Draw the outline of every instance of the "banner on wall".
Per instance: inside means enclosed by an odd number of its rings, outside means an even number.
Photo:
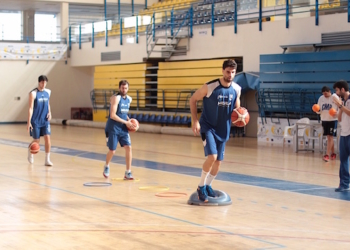
[[[67,60],[67,44],[39,44],[17,43],[0,43],[0,60],[51,60],[55,61],[62,60]]]

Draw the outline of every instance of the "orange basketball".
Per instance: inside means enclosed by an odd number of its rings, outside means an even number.
[[[31,154],[37,154],[40,150],[40,145],[36,142],[32,142],[30,145],[30,150]]]
[[[318,104],[314,104],[312,107],[312,110],[315,112],[319,112],[320,110],[320,106]]]
[[[136,127],[136,129],[132,129],[128,128],[128,131],[131,132],[136,132],[139,128],[139,123],[136,119],[132,118],[131,117],[130,122],[133,123]]]
[[[243,107],[239,107],[239,108],[233,110],[232,114],[231,115],[231,120],[234,125],[238,127],[243,127],[247,125],[250,119],[250,114],[249,116],[248,110]]]
[[[332,117],[333,116],[337,114],[337,111],[333,108],[332,107],[329,111],[329,113]]]

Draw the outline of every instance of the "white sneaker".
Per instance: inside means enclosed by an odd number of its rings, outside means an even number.
[[[53,163],[48,159],[46,159],[45,162],[45,166],[53,166]]]
[[[103,176],[106,178],[110,177],[109,176],[110,171],[109,166],[104,166]]]
[[[28,158],[27,158],[29,163],[32,164],[34,163],[34,156],[35,155],[31,154],[29,147],[28,149]]]

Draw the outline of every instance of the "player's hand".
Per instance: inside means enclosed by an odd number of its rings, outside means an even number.
[[[50,111],[47,115],[47,117],[46,117],[48,121],[50,121],[52,117],[51,118],[51,114]]]
[[[200,134],[200,125],[198,120],[194,122],[193,121],[192,130],[194,134],[194,136],[196,136]]]
[[[31,123],[27,123],[27,132],[32,131],[33,128]]]
[[[338,98],[334,96],[332,98],[334,103],[338,106],[338,107],[342,105],[342,101]]]
[[[130,119],[124,124],[128,127],[126,128],[132,129],[136,129],[136,127],[130,120]]]

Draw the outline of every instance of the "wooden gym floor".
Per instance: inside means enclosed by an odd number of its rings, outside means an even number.
[[[111,167],[110,180],[105,180],[102,174],[106,150],[104,129],[98,129],[52,125],[52,148],[51,159],[54,164],[53,168],[45,167],[43,150],[37,154],[33,166],[27,162],[27,146],[31,139],[27,134],[25,125],[0,125],[0,249],[217,249],[350,249],[349,211],[350,193],[335,193],[334,189],[338,184],[339,159],[325,164],[321,159],[321,154],[306,152],[293,153],[290,147],[283,151],[281,146],[258,145],[255,138],[231,138],[227,144],[223,163],[219,174],[213,184],[214,189],[225,191],[232,198],[232,206],[196,206],[187,204],[188,197],[196,190],[204,159],[202,142],[199,137],[193,137],[137,133],[131,134],[133,150],[133,173],[137,181],[121,181],[113,178],[122,178],[125,170],[123,149],[118,148]],[[98,187],[89,187],[82,185],[89,182],[111,182],[112,186]],[[172,195],[177,197],[159,197],[163,195]]]

